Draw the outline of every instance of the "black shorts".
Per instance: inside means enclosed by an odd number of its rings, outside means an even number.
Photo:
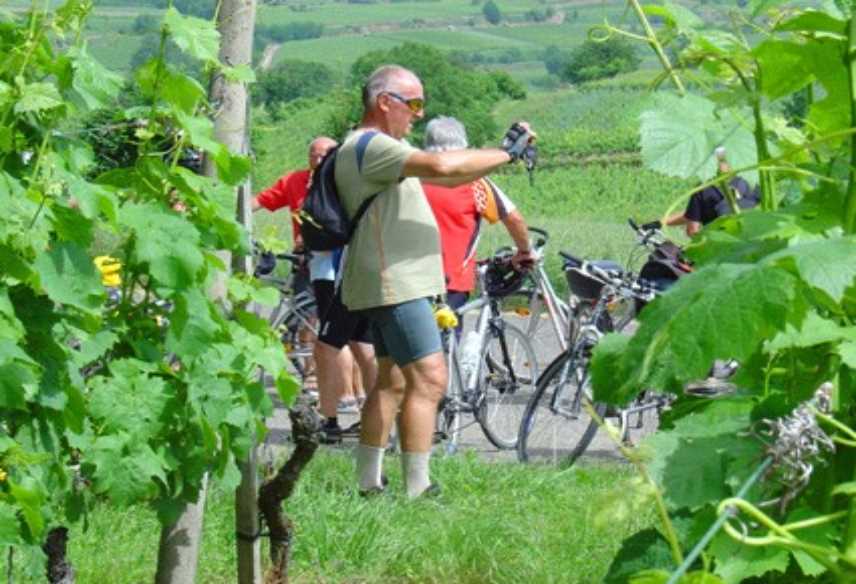
[[[313,283],[320,322],[318,340],[341,350],[350,341],[372,343],[372,337],[370,331],[370,324],[364,315],[352,313],[341,301],[341,291],[335,291],[334,282],[327,280],[317,280]]]

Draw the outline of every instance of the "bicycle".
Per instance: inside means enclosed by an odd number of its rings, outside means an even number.
[[[627,332],[639,309],[661,292],[657,285],[610,261],[585,261],[563,252],[559,252],[565,260],[565,270],[572,293],[580,299],[579,325],[569,338],[569,348],[558,356],[544,371],[523,416],[518,447],[518,459],[522,462],[548,462],[570,466],[584,453],[594,439],[599,427],[598,421],[589,414],[589,408],[602,420],[610,416],[618,419],[617,434],[624,443],[631,443],[639,437],[630,435],[634,429],[644,433],[656,426],[656,417],[671,401],[665,396],[646,391],[626,408],[610,409],[605,404],[593,401],[588,366],[592,351],[602,336],[610,332]],[[648,250],[664,244],[651,233],[641,230],[631,223],[639,235],[639,247]],[[632,252],[628,265],[633,265],[634,257]]]
[[[445,442],[445,451],[450,454],[457,452],[462,430],[478,422],[487,439],[500,450],[516,448],[521,415],[537,380],[538,368],[535,353],[524,332],[504,319],[500,307],[501,294],[488,284],[488,276],[508,267],[511,258],[506,254],[499,255],[478,263],[477,274],[480,284],[480,295],[454,311],[455,320],[438,318],[447,361],[448,381],[446,394],[440,404],[438,412],[438,434]],[[473,329],[468,332],[464,343],[459,345],[454,326],[465,313],[479,313]],[[462,419],[467,414],[473,415],[473,420],[465,424]]]
[[[308,288],[295,294],[295,283],[297,272],[306,269],[307,252],[288,254],[267,252],[256,248],[256,266],[253,276],[278,288],[280,300],[268,317],[268,321],[273,329],[279,334],[288,357],[301,379],[305,380],[309,373],[306,363],[312,358],[314,340],[318,333],[317,309],[313,292]],[[283,278],[274,274],[277,260],[286,261],[291,264],[288,274]],[[307,341],[306,335],[311,337],[312,341]]]
[[[544,266],[544,250],[550,238],[548,231],[535,227],[528,227],[529,231],[539,236],[531,243],[535,262],[527,277],[527,285],[509,296],[504,302],[504,310],[513,313],[523,320],[522,329],[544,363],[548,363],[553,354],[550,342],[554,340],[560,352],[567,349],[568,338],[572,335],[570,328],[576,326],[577,320],[575,315],[577,303],[573,295],[566,302],[557,294]]]

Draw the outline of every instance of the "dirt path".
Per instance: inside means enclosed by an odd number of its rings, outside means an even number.
[[[259,71],[268,71],[272,65],[275,56],[281,47],[282,43],[271,43],[265,46],[264,50],[259,62],[258,67]]]

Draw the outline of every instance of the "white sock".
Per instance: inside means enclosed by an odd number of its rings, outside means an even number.
[[[414,498],[419,496],[430,486],[429,469],[429,464],[430,452],[402,452],[401,461],[407,494],[409,498]]]
[[[356,465],[358,482],[360,490],[366,490],[374,488],[383,488],[381,477],[383,460],[385,449],[383,448],[359,444],[356,451]]]

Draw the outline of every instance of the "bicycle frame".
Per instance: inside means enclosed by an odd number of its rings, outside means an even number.
[[[544,267],[544,250],[549,240],[549,233],[543,229],[529,226],[529,232],[538,236],[530,241],[534,263],[529,272],[529,277],[534,285],[528,300],[528,322],[523,332],[530,340],[536,338],[542,314],[546,311],[560,353],[568,348],[568,339],[571,335],[572,317],[572,310],[576,305],[574,297],[570,296],[567,302],[558,295]]]
[[[466,303],[455,311],[459,319],[465,314],[478,312],[478,317],[474,329],[479,338],[478,353],[479,359],[475,367],[465,372],[462,364],[458,341],[454,329],[448,328],[442,331],[446,356],[448,376],[446,394],[441,404],[439,416],[443,416],[444,412],[453,417],[451,430],[446,437],[450,439],[446,447],[447,453],[453,453],[457,448],[457,437],[463,429],[479,422],[479,410],[486,395],[482,387],[482,375],[488,347],[493,336],[498,339],[501,353],[502,365],[507,372],[513,387],[517,384],[518,378],[514,370],[504,332],[505,322],[502,317],[499,299],[490,297],[484,291],[481,296]],[[463,426],[460,417],[462,413],[472,413],[474,418]],[[479,267],[479,278],[483,277],[484,268]],[[492,367],[488,362],[487,367]]]
[[[537,326],[537,320],[540,316],[541,311],[546,308],[550,323],[560,347],[560,352],[566,350],[568,346],[568,335],[570,324],[570,305],[562,300],[556,292],[543,266],[542,256],[539,248],[535,267],[530,273],[536,285],[536,291],[541,293],[534,293],[530,303],[530,310],[534,317],[530,319],[529,325],[525,333],[532,336]]]

